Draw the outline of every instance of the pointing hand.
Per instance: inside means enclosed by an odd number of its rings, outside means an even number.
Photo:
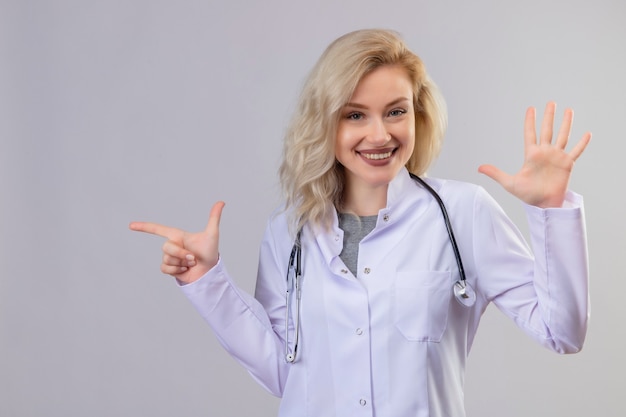
[[[217,202],[211,210],[206,228],[202,232],[191,233],[175,228],[154,223],[142,222],[132,222],[129,226],[131,230],[157,235],[167,239],[162,248],[163,252],[161,271],[174,277],[184,284],[194,282],[217,264],[219,256],[218,248],[219,244],[219,226],[222,210],[224,206],[224,202]]]

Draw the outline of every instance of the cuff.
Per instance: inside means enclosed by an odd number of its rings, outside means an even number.
[[[216,264],[197,280],[190,283],[184,283],[180,281],[176,280],[179,287],[185,292],[188,290],[193,291],[195,287],[201,286],[207,282],[213,279],[219,275],[223,272],[224,266],[221,259],[220,255]]]
[[[542,208],[527,204],[524,203],[524,207],[526,212],[529,217],[537,217],[541,218],[554,217],[579,217],[583,207],[583,197],[575,192],[568,190],[565,195],[565,199],[561,207],[551,208]]]

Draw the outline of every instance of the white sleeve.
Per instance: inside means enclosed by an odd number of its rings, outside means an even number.
[[[289,368],[284,359],[284,346],[282,337],[276,333],[267,312],[259,301],[236,286],[227,272],[221,258],[217,265],[197,281],[181,287],[183,292],[214,331],[216,336],[225,349],[265,388],[274,395],[281,396]],[[272,272],[276,278],[280,272],[267,265],[277,265],[272,256],[271,239],[268,228],[261,247],[259,274],[261,280],[261,271]],[[281,294],[273,293],[273,299],[281,298]],[[282,298],[284,304],[284,294]]]
[[[543,345],[559,353],[576,353],[582,348],[586,333],[589,307],[588,292],[588,265],[586,237],[582,197],[569,191],[565,208],[542,209],[526,205],[526,210],[530,228],[531,252],[517,228],[485,191],[478,193],[475,201],[474,236],[474,254],[480,290],[505,314],[513,319],[519,327]]]

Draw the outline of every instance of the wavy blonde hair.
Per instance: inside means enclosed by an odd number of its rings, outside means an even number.
[[[388,30],[369,29],[352,32],[337,39],[329,45],[317,62],[306,80],[294,115],[286,133],[283,150],[283,158],[279,171],[280,180],[285,199],[285,209],[292,213],[291,224],[297,230],[308,222],[329,227],[332,219],[331,214],[341,204],[345,179],[343,167],[335,160],[335,142],[341,110],[350,99],[360,80],[365,76],[381,66],[393,65],[403,67],[413,85],[413,101],[415,112],[415,148],[406,166],[409,171],[417,175],[423,175],[439,151],[447,125],[447,113],[444,101],[437,87],[430,79],[420,58],[410,51],[396,32]]]

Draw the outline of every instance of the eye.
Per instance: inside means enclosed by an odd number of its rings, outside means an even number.
[[[407,113],[407,111],[406,109],[398,108],[396,109],[394,109],[389,112],[389,116],[394,117],[402,116],[403,115]]]
[[[351,112],[346,115],[346,119],[351,120],[353,120],[357,121],[362,119],[363,118],[363,114],[359,112]]]

